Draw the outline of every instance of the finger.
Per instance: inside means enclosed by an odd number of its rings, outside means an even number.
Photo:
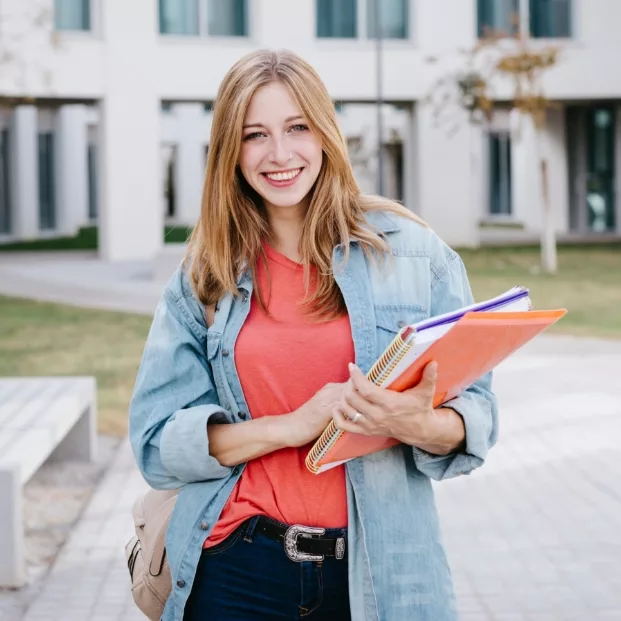
[[[364,431],[371,432],[373,427],[373,421],[368,418],[364,413],[346,403],[343,403],[336,408],[344,415],[345,419],[355,425],[364,429]]]
[[[382,409],[373,403],[367,400],[352,386],[344,391],[341,400],[341,404],[361,413],[366,417],[374,421],[381,413]]]
[[[435,391],[435,388],[437,380],[437,370],[438,366],[436,361],[431,361],[425,366],[421,380],[418,386],[419,388],[429,391],[432,395]]]
[[[349,365],[350,377],[354,388],[362,397],[368,401],[380,406],[384,399],[384,390],[373,384],[362,372],[356,365],[350,363]]]
[[[370,435],[370,433],[361,425],[357,423],[353,423],[345,417],[338,407],[333,410],[333,419],[335,424],[338,429],[361,435]]]

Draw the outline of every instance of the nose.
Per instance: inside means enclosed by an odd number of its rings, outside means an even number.
[[[272,148],[270,155],[270,162],[279,166],[284,166],[291,160],[291,150],[288,148],[284,137],[273,137]]]

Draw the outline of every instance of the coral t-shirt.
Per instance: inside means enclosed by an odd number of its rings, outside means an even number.
[[[268,276],[263,260],[258,260],[257,275],[270,316],[264,314],[255,296],[235,346],[235,361],[241,384],[252,418],[290,413],[306,402],[328,382],[345,382],[349,378],[348,363],[354,361],[354,349],[348,315],[326,322],[318,322],[309,317],[299,303],[305,296],[303,267],[266,245]],[[222,541],[250,516],[265,515],[286,524],[298,524],[328,528],[341,528],[347,525],[346,487],[344,465],[314,476],[305,466],[305,459],[313,443],[299,448],[285,448],[249,461],[204,547],[210,547]],[[311,287],[315,272],[311,272]]]

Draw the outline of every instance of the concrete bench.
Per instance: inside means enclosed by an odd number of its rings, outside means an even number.
[[[47,459],[90,461],[95,460],[96,444],[96,379],[89,377],[51,378],[0,378],[0,586],[11,587],[21,587],[26,581],[24,545],[24,529],[22,515],[22,488]]]

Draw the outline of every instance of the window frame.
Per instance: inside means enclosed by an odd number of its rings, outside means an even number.
[[[246,33],[239,35],[234,34],[226,35],[214,35],[209,33],[209,2],[215,2],[219,0],[194,0],[197,5],[197,9],[198,29],[196,33],[183,34],[162,32],[161,27],[161,23],[160,0],[157,0],[157,19],[158,35],[166,40],[170,40],[183,41],[188,40],[192,41],[203,40],[217,41],[220,42],[229,40],[234,41],[250,41],[252,37],[253,13],[253,0],[243,0],[245,13],[244,22]]]
[[[89,7],[89,28],[85,30],[63,29],[58,29],[56,25],[56,0],[52,4],[53,9],[52,16],[52,27],[54,32],[63,37],[82,38],[91,38],[94,36],[99,36],[101,32],[100,7],[100,2],[105,0],[87,0]]]
[[[317,0],[314,0],[313,23],[313,32],[314,40],[321,45],[328,45],[335,42],[340,46],[346,45],[375,44],[376,38],[368,36],[368,22],[367,17],[369,0],[356,0],[356,9],[357,13],[356,26],[356,37],[322,37],[318,36],[318,21]],[[391,38],[381,37],[382,46],[397,47],[412,47],[414,43],[415,8],[415,0],[405,0],[407,13],[407,36],[404,38]]]

